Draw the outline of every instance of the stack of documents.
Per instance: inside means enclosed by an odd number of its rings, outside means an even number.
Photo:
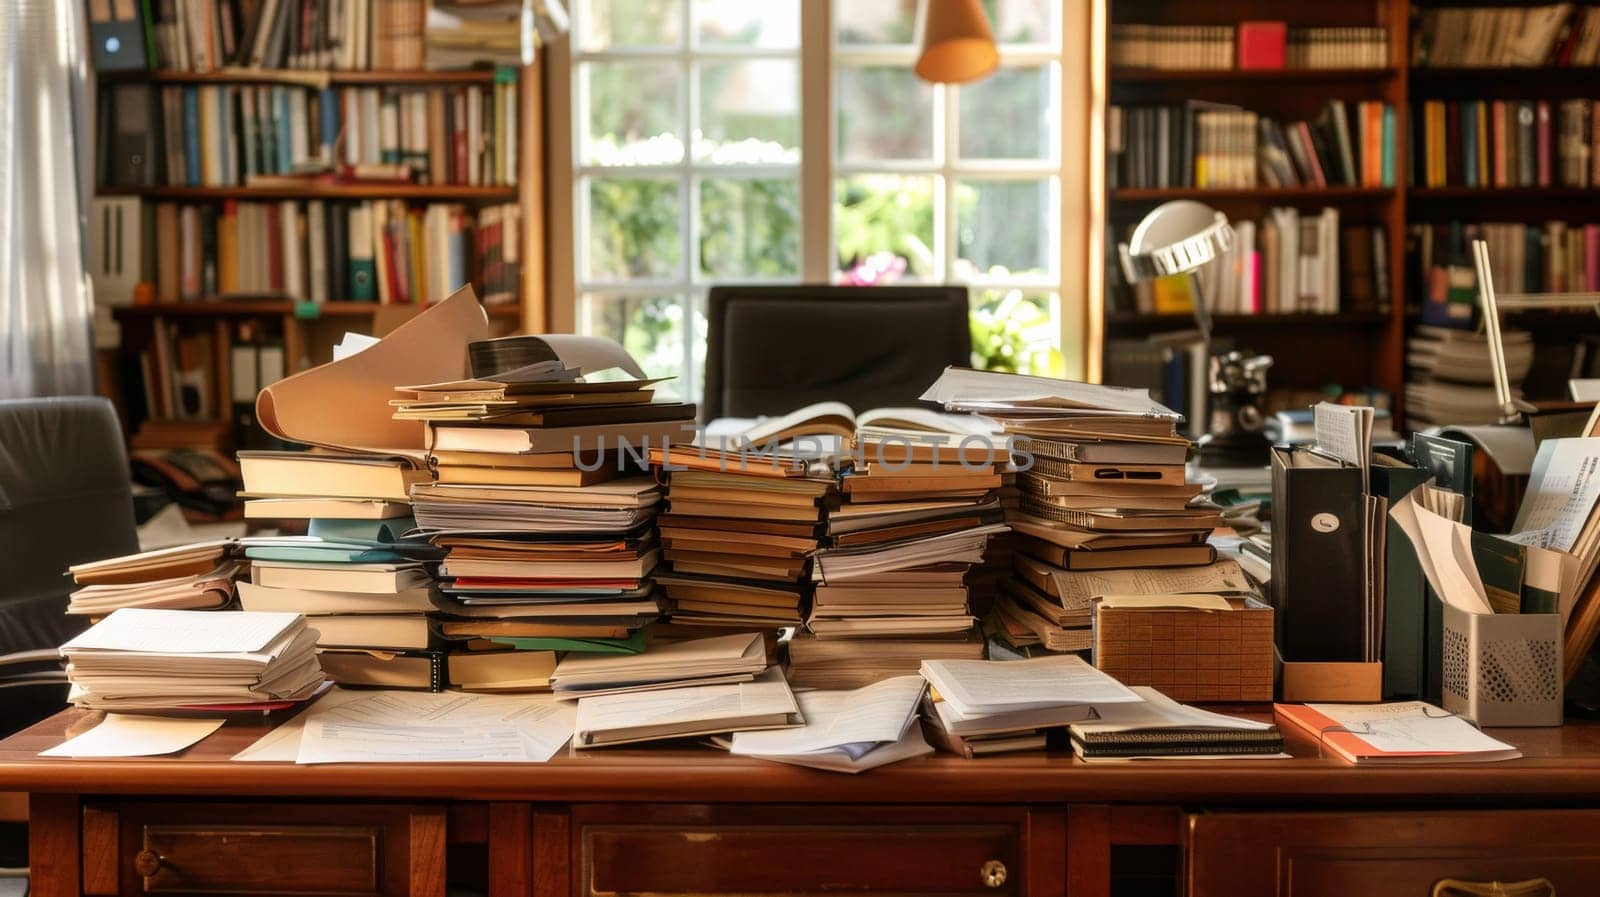
[[[654,400],[654,384],[616,343],[596,338],[544,336],[481,341],[471,345],[474,378],[398,388],[405,397],[394,401],[396,419],[426,420],[437,482],[412,490],[419,524],[446,554],[440,568],[444,616],[440,632],[452,644],[451,684],[484,692],[547,689],[557,651],[637,651],[643,644],[642,628],[661,613],[651,575],[662,557],[653,522],[660,499],[660,488],[630,460],[693,420],[694,406]],[[491,369],[498,363],[526,362],[540,358],[503,372]]]
[[[131,608],[118,610],[61,647],[72,686],[70,700],[78,706],[99,710],[246,709],[302,700],[312,695],[325,680],[315,652],[316,633],[298,613],[219,613]]]
[[[854,773],[933,752],[916,724],[918,709],[926,684],[919,675],[890,678],[852,691],[800,691],[795,696],[806,723],[799,728],[737,732],[723,744],[734,754],[841,772]]]
[[[1215,555],[1205,538],[1222,521],[1217,509],[1196,504],[1202,485],[1187,482],[1184,466],[1190,443],[1177,433],[1178,415],[1150,398],[1148,392],[1038,377],[950,368],[922,397],[954,410],[984,415],[997,421],[1012,443],[1019,499],[1005,517],[1015,531],[1015,576],[1004,584],[993,627],[1001,641],[1018,650],[1037,646],[1055,629],[1080,627],[1088,621],[1059,611],[1057,601],[1038,586],[1054,571],[1182,566],[1211,563]],[[1054,650],[1077,650],[1085,635],[1054,637]]]
[[[202,610],[223,608],[232,603],[235,592],[234,581],[241,569],[234,555],[235,541],[218,540],[153,550],[136,554],[74,565],[68,570],[79,588],[69,595],[68,614],[101,617],[123,607]]]
[[[824,689],[854,689],[885,679],[917,674],[923,660],[982,660],[985,655],[985,642],[975,630],[958,637],[860,639],[820,638],[802,632],[787,642],[789,679],[797,687]]]
[[[1455,425],[1495,424],[1499,422],[1501,413],[1493,381],[1494,364],[1487,336],[1481,333],[1434,326],[1419,326],[1407,345],[1406,416],[1420,424]],[[1521,397],[1521,385],[1533,366],[1535,347],[1531,334],[1525,331],[1504,331],[1502,337],[1508,381],[1513,397]]]
[[[578,748],[798,725],[801,720],[795,699],[779,668],[769,666],[765,638],[759,632],[657,644],[640,654],[610,656],[574,653],[563,656],[551,681],[558,697],[579,699],[576,744]]]
[[[944,415],[918,408],[882,409],[859,416],[851,468],[840,478],[843,502],[830,513],[825,547],[817,552],[812,577],[816,585],[807,627],[820,638],[963,637],[973,624],[966,579],[970,570],[983,562],[990,538],[1006,531],[995,492],[1010,461],[1009,449],[990,432],[990,424],[967,415]]]
[[[1016,661],[924,661],[920,671],[931,687],[928,720],[936,742],[968,756],[982,752],[966,747],[974,742],[997,737],[1014,743],[1021,736],[1037,735],[1046,730],[1093,718],[1096,707],[1141,701],[1140,697],[1121,683],[1072,655]],[[1022,747],[1037,746],[1022,737]]]
[[[670,569],[655,576],[670,602],[673,623],[751,630],[798,626],[809,590],[810,556],[818,546],[824,504],[835,491],[832,478],[808,475],[808,468],[788,454],[751,450],[743,453],[683,444],[652,452],[652,461],[667,484],[667,511],[658,520],[664,555]]]
[[[1233,759],[1249,757],[1283,757],[1283,738],[1277,727],[1269,723],[1215,713],[1184,705],[1149,687],[1133,687],[1133,691],[1143,700],[1137,703],[1107,703],[1096,708],[1095,719],[1071,723],[1068,727],[1072,748],[1079,757],[1089,762],[1143,759]]]
[[[250,581],[239,583],[240,605],[247,611],[302,613],[311,618],[328,677],[341,684],[438,690],[442,685],[442,662],[433,633],[434,578],[428,565],[437,559],[439,551],[422,540],[405,537],[413,525],[410,517],[383,519],[312,519],[307,537],[250,537],[242,540],[245,556],[251,560]]]

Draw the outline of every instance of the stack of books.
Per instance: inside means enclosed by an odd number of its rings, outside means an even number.
[[[1492,361],[1486,334],[1427,325],[1417,327],[1407,344],[1408,375],[1405,393],[1407,417],[1419,423],[1442,425],[1469,425],[1498,423],[1502,413],[1495,396]],[[1525,331],[1504,331],[1502,335],[1508,380],[1513,398],[1522,396],[1521,385],[1531,369],[1535,359],[1535,346],[1531,334]]]
[[[312,697],[325,682],[315,650],[317,634],[298,613],[212,613],[178,610],[128,608],[117,610],[60,648],[72,686],[69,700],[81,707],[100,710],[227,710],[272,709]]]
[[[674,624],[754,630],[798,627],[810,597],[811,556],[818,547],[825,505],[836,491],[831,476],[815,475],[807,460],[788,450],[727,449],[679,445],[652,452],[652,460],[666,485],[667,511],[658,520],[667,569],[655,576],[669,600]]]
[[[969,638],[974,625],[965,578],[983,561],[990,537],[1006,531],[995,492],[1001,485],[1001,471],[1010,463],[1009,450],[991,440],[988,426],[964,415],[942,415],[920,409],[885,409],[860,416],[854,436],[855,453],[849,470],[840,478],[843,502],[828,514],[826,545],[816,553],[812,577],[816,586],[806,628],[819,639],[866,639],[875,647],[896,639],[946,640],[957,646]]]
[[[235,580],[243,569],[234,555],[235,543],[231,540],[218,540],[165,548],[124,556],[73,565],[69,572],[78,588],[70,594],[66,614],[101,618],[121,608],[208,610],[224,608],[232,604],[235,596]]]
[[[644,646],[644,626],[657,618],[661,608],[651,576],[662,555],[654,524],[661,491],[651,478],[628,471],[626,445],[659,444],[694,417],[693,405],[652,401],[654,382],[612,370],[587,372],[551,360],[469,380],[402,387],[393,408],[395,419],[427,421],[436,480],[412,490],[419,526],[443,552],[441,634],[454,645],[451,682],[485,691],[546,687],[557,651],[637,652]],[[471,347],[476,370],[511,351],[486,340]]]
[[[986,754],[1043,748],[1046,730],[1093,718],[1097,707],[1141,702],[1141,698],[1125,686],[1076,657],[1060,656],[1018,661],[925,661],[919,670],[931,687],[925,706],[925,732],[940,749],[969,757]]]
[[[1131,690],[1142,700],[1138,703],[1107,704],[1097,708],[1095,720],[1070,723],[1068,730],[1073,751],[1086,762],[1143,759],[1219,759],[1237,757],[1283,756],[1283,733],[1271,723],[1220,714],[1181,704],[1151,687],[1135,687]]]
[[[1216,558],[1205,538],[1221,519],[1216,508],[1191,505],[1202,487],[1186,482],[1184,467],[1190,441],[1176,434],[1177,414],[1150,399],[1148,392],[1041,378],[952,368],[923,396],[952,409],[985,414],[998,421],[1013,442],[1021,497],[1008,521],[1016,533],[1017,558],[1004,601],[997,606],[996,634],[1012,647],[1078,651],[1088,647],[1087,607],[1067,606],[1050,589],[1051,576],[1057,571],[1208,564]]]
[[[759,633],[743,633],[657,644],[637,655],[567,654],[557,666],[552,682],[557,697],[579,700],[574,747],[582,748],[656,740],[798,726],[804,722],[793,694],[780,669],[770,663],[764,637]]]

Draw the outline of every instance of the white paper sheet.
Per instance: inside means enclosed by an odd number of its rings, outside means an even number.
[[[1425,702],[1412,701],[1380,704],[1307,704],[1310,709],[1322,714],[1353,733],[1379,751],[1399,753],[1470,753],[1511,750],[1512,746],[1489,737],[1464,719]]]
[[[41,752],[40,757],[104,758],[157,756],[175,753],[198,743],[221,727],[225,720],[202,718],[173,718],[116,713],[110,713],[95,727],[55,747]]]
[[[1412,543],[1428,583],[1443,601],[1467,613],[1493,613],[1470,551],[1470,528],[1434,513],[1421,506],[1417,500],[1419,490],[1414,490],[1391,508],[1390,515]]]
[[[1068,655],[1009,662],[962,660],[924,660],[921,666],[922,675],[960,715],[968,717],[1028,709],[1073,705],[1099,705],[1105,703],[1137,702],[1141,699],[1121,683],[1075,656]]]
[[[734,733],[730,747],[731,753],[756,756],[793,755],[842,749],[853,756],[860,756],[879,744],[899,741],[913,718],[926,685],[921,676],[902,676],[888,679],[851,691],[805,691],[794,695],[806,725],[796,728]]]
[[[163,654],[237,654],[257,652],[269,646],[300,618],[300,614],[268,612],[216,612],[126,608],[115,611],[99,623],[62,646],[65,653],[75,650],[102,650],[135,651]]]
[[[1546,440],[1540,444],[1530,480],[1509,539],[1515,542],[1563,551],[1572,550],[1600,495],[1600,438],[1563,438]]]

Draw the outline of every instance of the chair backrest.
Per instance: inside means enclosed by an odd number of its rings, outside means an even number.
[[[36,399],[0,400],[0,571],[0,654],[55,646],[83,625],[63,617],[66,596],[74,586],[65,573],[68,565],[138,551],[128,461],[115,411],[105,398],[83,396]]]
[[[709,291],[706,369],[702,419],[783,414],[816,401],[840,400],[857,409],[913,404],[946,366],[971,364],[968,291],[964,286],[863,287],[822,285],[790,286],[716,286]]]

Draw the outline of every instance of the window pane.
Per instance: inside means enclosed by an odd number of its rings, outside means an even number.
[[[1064,362],[1059,349],[1060,330],[1056,323],[1059,315],[1059,297],[1053,293],[1031,293],[1016,289],[980,291],[973,295],[970,323],[973,345],[973,364],[980,368],[1038,375],[1064,376]]]
[[[882,283],[904,276],[927,277],[934,273],[935,187],[933,176],[860,175],[837,180],[834,221],[838,252],[837,265],[846,282]]]
[[[710,64],[698,67],[701,119],[693,148],[695,160],[731,164],[793,164],[799,161],[799,91],[797,63],[784,60],[756,60]]]
[[[579,19],[578,47],[585,51],[597,51],[622,47],[671,47],[681,43],[682,6],[679,0],[582,0],[574,5]]]
[[[680,69],[671,63],[598,62],[580,64],[579,75],[587,85],[588,109],[585,117],[588,123],[581,155],[583,163],[606,165],[673,164],[683,159],[682,138],[676,133],[682,127],[679,106]]]
[[[649,377],[677,377],[655,388],[659,397],[680,399],[689,394],[690,384],[686,383],[684,365],[685,358],[686,312],[684,297],[675,295],[633,296],[606,296],[587,294],[582,299],[583,333],[608,337],[620,343],[641,366]]]
[[[1054,45],[1057,31],[1052,20],[1052,11],[1061,5],[1058,0],[983,0],[983,5],[988,16],[995,39],[998,43]]]
[[[790,179],[742,179],[738,180],[705,180],[699,186],[700,242],[700,271],[713,277],[753,276],[766,277],[793,277],[799,274],[799,202],[797,181]]]
[[[842,160],[929,159],[933,153],[933,87],[919,79],[909,67],[890,66],[840,67],[837,87],[839,156]]]
[[[917,0],[836,0],[833,13],[838,41],[842,44],[910,44],[915,42],[915,25],[917,10]]]
[[[586,279],[607,281],[680,276],[680,202],[678,181],[671,180],[605,178],[592,178],[588,184],[589,230]]]
[[[761,48],[791,48],[799,46],[799,0],[694,0],[692,8],[696,24],[697,39],[703,45],[756,47]]]
[[[1051,215],[1051,184],[1049,180],[980,180],[966,179],[954,184],[957,221],[957,245],[956,278],[1001,277],[1022,273],[1054,274],[1052,243],[1058,232]]]
[[[1049,67],[1003,68],[984,80],[959,87],[960,127],[960,157],[968,159],[1048,159],[1052,157],[1050,136],[1051,97]]]

